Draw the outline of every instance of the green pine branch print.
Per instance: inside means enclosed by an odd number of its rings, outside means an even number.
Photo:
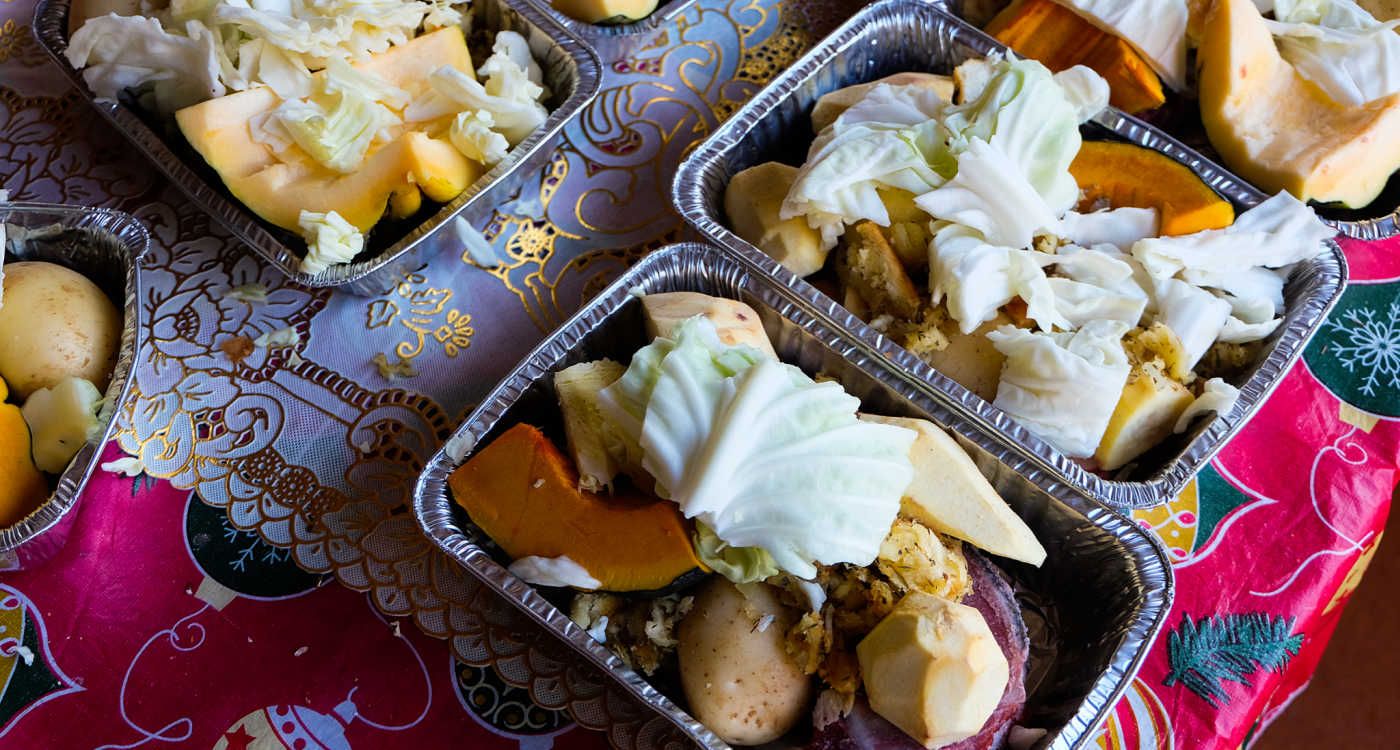
[[[1218,709],[1229,701],[1223,683],[1227,680],[1249,686],[1249,675],[1262,669],[1274,672],[1282,671],[1290,659],[1298,653],[1303,641],[1303,635],[1291,633],[1295,618],[1275,617],[1263,613],[1213,615],[1195,620],[1188,614],[1183,616],[1182,624],[1170,634],[1168,642],[1169,672],[1163,683],[1170,687],[1179,682]]]

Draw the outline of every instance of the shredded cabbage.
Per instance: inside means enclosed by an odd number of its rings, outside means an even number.
[[[763,549],[780,569],[808,579],[816,574],[815,564],[871,564],[898,511],[900,500],[913,472],[907,453],[915,434],[901,428],[858,421],[858,401],[833,382],[816,383],[800,371],[746,347],[723,346],[711,322],[699,316],[682,323],[674,340],[659,338],[638,352],[623,378],[599,394],[605,415],[622,414],[619,431],[639,430],[642,465],[655,478],[658,494],[677,502],[685,516],[699,519],[730,547]]]
[[[319,274],[333,265],[348,263],[363,250],[364,235],[336,212],[320,213],[302,210],[299,215],[299,227],[309,249],[300,266],[300,271],[309,274]]]
[[[168,8],[153,10],[148,16],[103,16],[89,19],[75,31],[66,54],[75,68],[83,69],[85,80],[98,96],[113,99],[126,89],[151,90],[157,111],[168,113],[196,102],[260,84],[269,85],[283,99],[304,97],[310,88],[310,71],[324,67],[332,60],[357,60],[409,41],[420,27],[428,30],[462,24],[462,13],[448,0],[318,0],[314,2],[261,0],[174,0]]]
[[[495,121],[489,111],[466,111],[456,114],[449,131],[449,138],[454,147],[468,158],[488,166],[492,166],[504,159],[510,146],[505,136],[492,130]]]
[[[223,67],[220,62],[222,48],[215,34],[200,21],[190,20],[176,31],[167,31],[159,19],[139,16],[119,16],[114,13],[87,20],[72,36],[65,54],[71,65],[83,71],[84,80],[98,97],[115,100],[124,90],[151,87],[157,109],[165,113],[213,97],[222,96],[227,90],[222,78]]]
[[[1129,326],[1118,322],[1098,320],[1088,323],[1076,333],[1055,333],[1033,332],[1011,326],[1003,326],[987,335],[994,346],[1007,357],[994,405],[1020,421],[1057,450],[1071,457],[1091,456],[1101,440],[1131,369],[1120,341]]]
[[[409,102],[407,93],[340,60],[331,60],[323,75],[319,94],[310,97],[284,101],[274,111],[271,119],[279,124],[294,143],[321,165],[341,173],[351,173],[361,166],[372,144],[389,140],[388,129],[402,121],[392,108],[401,108]]]

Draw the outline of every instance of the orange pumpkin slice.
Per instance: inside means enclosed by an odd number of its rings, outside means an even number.
[[[1122,142],[1087,141],[1083,145],[1069,168],[1084,195],[1079,209],[1087,210],[1100,201],[1106,201],[1112,208],[1129,207],[1157,208],[1160,218],[1160,235],[1182,235],[1229,226],[1234,220],[1234,206],[1219,196],[1187,167],[1166,156],[1146,148]]]
[[[690,527],[675,504],[637,493],[629,496],[603,496],[578,489],[578,473],[568,459],[537,427],[519,423],[484,448],[450,475],[449,482],[455,501],[465,509],[472,521],[513,559],[529,556],[551,557],[568,556],[601,583],[600,589],[619,592],[664,590],[703,566],[693,550]]]

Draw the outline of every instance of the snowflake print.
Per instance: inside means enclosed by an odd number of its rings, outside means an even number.
[[[1360,367],[1366,376],[1359,390],[1367,396],[1375,396],[1377,388],[1400,389],[1400,301],[1391,301],[1386,317],[1378,318],[1374,309],[1367,307],[1348,310],[1326,324],[1340,334],[1341,341],[1334,341],[1328,350],[1346,371],[1356,373]]]

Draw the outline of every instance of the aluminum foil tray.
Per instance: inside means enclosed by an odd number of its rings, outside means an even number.
[[[673,22],[688,10],[698,4],[698,0],[663,0],[653,12],[645,18],[631,23],[615,24],[594,24],[577,20],[555,9],[549,0],[519,0],[534,6],[542,13],[549,16],[560,26],[571,32],[594,50],[604,63],[612,63],[638,51],[654,39],[665,27]]]
[[[1341,294],[1346,276],[1345,258],[1331,241],[1320,256],[1300,264],[1286,284],[1286,319],[1267,343],[1262,360],[1238,384],[1242,394],[1230,414],[1197,421],[1191,431],[1171,438],[1112,479],[1098,476],[1046,444],[1018,422],[875,331],[728,229],[722,198],[731,175],[767,160],[801,164],[811,139],[810,112],[816,100],[828,91],[908,70],[948,73],[960,62],[1000,49],[998,43],[936,5],[910,0],[884,0],[863,9],[762,90],[693,152],[680,168],[672,187],[676,205],[685,218],[710,239],[750,260],[780,282],[820,301],[823,316],[878,351],[887,363],[918,378],[927,390],[983,429],[996,432],[1043,469],[1118,508],[1152,507],[1173,498],[1250,418],[1288,370]],[[1168,135],[1114,110],[1106,110],[1084,126],[1085,138],[1124,140],[1157,150],[1189,167],[1240,211],[1258,202],[1258,192]]]
[[[1321,205],[1316,208],[1318,216],[1346,236],[1366,241],[1383,239],[1400,233],[1400,172],[1396,172],[1380,196],[1368,206],[1358,209],[1349,209],[1338,206]],[[979,26],[984,25],[995,13],[1008,6],[1009,2],[977,2],[971,9],[964,0],[929,0],[947,9],[960,18]],[[1241,185],[1240,196],[1246,198],[1241,205],[1252,206],[1267,198],[1268,194],[1256,188],[1214,162],[1206,161],[1217,173],[1229,175],[1231,180]],[[1126,123],[1150,128],[1143,120],[1114,109],[1115,115]],[[990,43],[1005,50],[1005,45],[989,38]]]
[[[995,559],[1017,586],[1032,640],[1026,724],[1049,730],[1042,747],[1071,748],[1087,744],[1133,677],[1170,608],[1173,584],[1165,554],[1154,538],[1111,508],[1065,485],[927,391],[906,374],[888,368],[868,344],[824,321],[817,308],[823,304],[806,285],[788,286],[743,257],[701,244],[670,245],[649,255],[591,301],[525,358],[486,398],[428,463],[415,488],[413,503],[417,522],[443,551],[618,682],[635,697],[670,720],[702,748],[727,747],[668,697],[577,627],[550,601],[562,602],[557,590],[535,589],[506,572],[490,543],[451,499],[446,478],[465,458],[513,424],[529,421],[561,440],[563,431],[550,374],[572,364],[607,356],[625,362],[646,342],[638,292],[694,291],[743,300],[756,309],[781,358],[810,372],[833,375],[873,413],[925,417],[951,430],[996,488],[1033,528],[1049,553],[1043,568]]]
[[[463,193],[418,223],[381,221],[366,239],[371,258],[332,267],[316,275],[304,273],[298,268],[306,247],[300,236],[265,222],[234,198],[216,174],[181,136],[171,118],[166,122],[127,103],[97,98],[65,57],[71,0],[38,0],[33,24],[37,39],[88,102],[195,203],[236,235],[266,262],[304,286],[337,287],[358,295],[376,295],[388,291],[407,274],[423,267],[436,253],[449,249],[460,252],[464,246],[453,230],[454,219],[461,217],[478,227],[488,221],[496,207],[512,199],[549,159],[550,150],[565,125],[595,97],[600,87],[601,65],[596,55],[571,33],[533,5],[515,5],[506,0],[480,0],[472,3],[473,29],[516,30],[526,38],[553,96],[546,104],[551,113],[545,123]]]
[[[133,365],[144,336],[143,312],[138,302],[140,266],[150,238],[146,230],[134,217],[119,211],[38,203],[0,203],[0,222],[8,226],[7,239],[2,250],[5,262],[44,261],[69,267],[95,282],[124,313],[121,341],[116,364],[104,397],[100,432],[79,451],[60,477],[49,500],[17,524],[0,530],[0,571],[29,569],[44,563],[63,547],[77,517],[76,511],[87,481],[97,469],[102,448],[110,438],[115,417],[127,395],[133,376]]]

